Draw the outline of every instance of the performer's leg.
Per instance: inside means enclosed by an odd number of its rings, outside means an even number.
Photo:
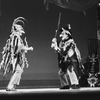
[[[11,78],[9,83],[8,84],[7,89],[9,90],[13,90],[14,89],[14,85],[19,85],[22,73],[23,73],[23,70],[18,64],[16,70],[14,73]]]
[[[74,88],[79,88],[80,86],[79,85],[79,81],[77,76],[73,67],[69,66],[72,68],[69,70],[67,70],[67,72],[69,76],[71,83],[71,88],[76,89]]]
[[[60,81],[62,89],[67,88],[65,89],[69,89],[69,84],[68,79],[69,81],[67,73],[65,73],[60,69],[58,73],[58,74]]]
[[[67,72],[69,76],[71,83],[72,86],[74,84],[78,85],[79,83],[76,75],[73,69],[73,66],[70,72],[68,69]]]

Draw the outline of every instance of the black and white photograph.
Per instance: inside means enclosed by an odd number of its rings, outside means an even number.
[[[0,0],[0,96],[5,97],[30,97],[35,100],[39,100],[43,99],[47,100],[49,99],[53,100],[58,99],[65,99],[70,100],[74,99],[81,100],[81,99],[88,100],[93,97],[95,98],[99,96],[100,88],[100,0]]]

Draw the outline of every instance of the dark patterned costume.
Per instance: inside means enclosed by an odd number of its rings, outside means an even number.
[[[69,87],[78,86],[79,86],[79,71],[80,67],[81,57],[80,53],[73,39],[72,38],[70,33],[68,32],[70,31],[63,30],[61,33],[63,39],[64,36],[64,39],[59,42],[58,42],[56,38],[53,38],[51,47],[54,48],[55,52],[56,51],[58,55],[58,62],[60,70],[58,73],[60,80],[62,88],[63,87],[65,87],[69,85]]]

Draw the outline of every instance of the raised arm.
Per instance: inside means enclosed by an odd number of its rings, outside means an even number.
[[[30,47],[29,48],[28,43],[25,36],[25,40],[24,38],[26,45],[25,44],[24,48],[27,52],[29,50],[33,51],[33,47],[32,46]]]
[[[52,40],[51,48],[55,49],[54,50],[59,52],[60,50],[60,49],[57,44],[57,40],[58,39],[54,38]]]

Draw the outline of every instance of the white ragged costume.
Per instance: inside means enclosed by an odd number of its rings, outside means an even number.
[[[19,17],[15,19],[12,25],[11,32],[11,34],[6,42],[6,44],[3,49],[2,56],[2,60],[0,64],[1,70],[3,70],[3,75],[5,75],[11,72],[12,72],[12,76],[11,77],[10,82],[9,82],[6,90],[15,90],[15,86],[18,85],[19,85],[22,73],[23,73],[23,68],[26,67],[28,68],[29,65],[28,64],[27,57],[26,59],[25,52],[26,54],[28,50],[33,50],[33,47],[28,47],[28,42],[27,44],[26,37],[23,42],[23,40],[21,39],[21,35],[25,33],[24,29],[23,29],[22,25],[24,25],[24,23],[25,19],[23,17]],[[25,41],[26,44],[24,46],[24,42]]]

